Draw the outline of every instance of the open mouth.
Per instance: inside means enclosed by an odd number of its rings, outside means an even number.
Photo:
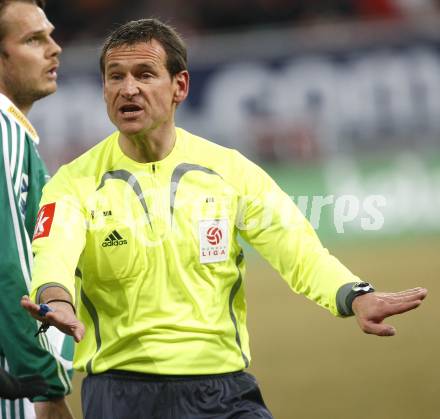
[[[138,115],[142,112],[142,108],[138,105],[134,104],[128,104],[120,107],[119,109],[123,116],[128,117],[133,117]]]
[[[50,68],[47,73],[49,76],[50,77],[56,79],[57,77],[57,71],[58,67],[57,66],[53,66],[55,67]]]

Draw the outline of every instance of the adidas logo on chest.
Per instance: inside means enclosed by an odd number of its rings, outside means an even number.
[[[129,242],[125,239],[115,230],[113,232],[108,235],[105,239],[102,244],[102,247],[120,246],[125,245]]]

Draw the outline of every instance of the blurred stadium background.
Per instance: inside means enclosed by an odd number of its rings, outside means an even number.
[[[432,0],[226,0],[217,3],[198,0],[124,1],[120,0],[48,0],[47,14],[56,27],[55,38],[64,46],[58,93],[40,102],[30,114],[41,136],[41,151],[52,173],[114,130],[106,116],[98,67],[99,45],[110,28],[129,19],[156,16],[175,26],[188,42],[191,77],[191,96],[178,112],[178,125],[216,142],[237,149],[267,169],[313,221],[324,244],[362,278],[373,282],[380,290],[397,290],[420,285],[430,288],[430,294],[422,309],[390,321],[398,327],[398,336],[388,340],[361,334],[353,320],[338,320],[301,297],[295,296],[269,267],[250,251],[247,285],[253,371],[259,379],[266,401],[277,419],[307,418],[312,419],[438,419],[440,415],[438,350],[440,341],[438,318],[440,255],[440,1]],[[322,195],[326,204],[318,224],[311,203]],[[79,374],[71,401],[79,418]],[[384,217],[375,226],[372,206]],[[368,203],[368,197],[385,197]]]

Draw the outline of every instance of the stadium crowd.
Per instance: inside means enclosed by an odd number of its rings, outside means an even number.
[[[207,32],[250,28],[254,26],[288,24],[302,24],[349,19],[400,19],[438,11],[440,0],[328,0],[324,1],[314,0],[225,0],[221,2],[208,2],[201,0],[186,0],[184,6],[177,0],[144,1],[132,0],[129,8],[124,0],[66,0],[62,2],[48,1],[47,8],[48,13],[57,26],[56,37],[64,45],[76,41],[93,38],[102,38],[112,27],[129,19],[153,16],[163,18],[176,27],[185,35],[201,35]]]

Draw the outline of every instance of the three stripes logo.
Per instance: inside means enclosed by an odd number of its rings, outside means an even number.
[[[113,230],[113,232],[109,234],[102,244],[102,247],[106,247],[117,246],[125,245],[127,244],[127,240],[126,240],[115,230]]]

